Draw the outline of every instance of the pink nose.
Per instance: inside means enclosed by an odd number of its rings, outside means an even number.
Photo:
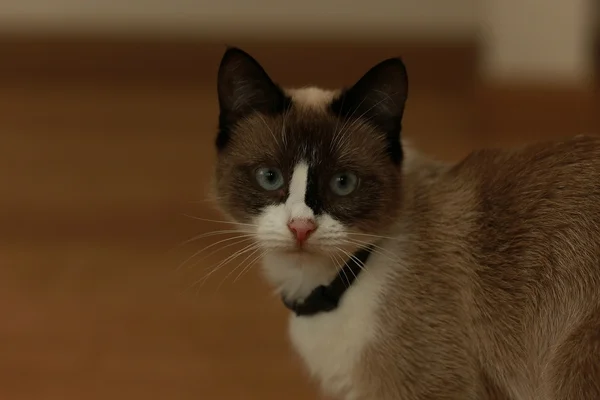
[[[288,223],[288,227],[292,233],[296,236],[297,241],[301,243],[307,240],[310,234],[316,230],[317,226],[313,220],[307,219],[293,219]]]

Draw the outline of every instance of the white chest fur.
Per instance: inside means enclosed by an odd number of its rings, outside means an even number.
[[[338,308],[333,311],[309,316],[298,317],[293,314],[290,318],[290,334],[293,345],[299,353],[308,367],[310,373],[321,382],[324,391],[330,394],[340,396],[347,400],[352,400],[358,396],[354,382],[356,368],[359,363],[365,347],[375,339],[378,331],[377,324],[376,309],[381,301],[386,275],[385,268],[370,268],[361,274],[342,298]]]

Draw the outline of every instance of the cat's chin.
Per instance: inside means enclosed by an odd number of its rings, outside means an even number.
[[[271,252],[264,257],[263,264],[263,270],[267,279],[276,288],[277,292],[283,295],[290,300],[294,300],[306,297],[314,288],[320,285],[328,284],[335,276],[337,272],[336,267],[328,256],[321,252],[317,252],[306,249],[297,249],[292,248],[283,250],[283,249]]]
[[[289,255],[303,257],[318,257],[322,255],[322,252],[316,250],[311,248],[303,247],[290,247],[290,248],[282,250],[280,251],[284,255]]]

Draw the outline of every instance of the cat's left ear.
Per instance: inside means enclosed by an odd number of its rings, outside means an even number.
[[[360,118],[373,125],[379,130],[386,134],[389,142],[391,155],[394,161],[399,163],[402,158],[402,152],[400,144],[400,136],[405,105],[408,94],[408,77],[405,65],[400,58],[391,58],[381,62],[373,67],[351,87],[342,92],[341,96],[332,103],[332,111],[343,118]]]

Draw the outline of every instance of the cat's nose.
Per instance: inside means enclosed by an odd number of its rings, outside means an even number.
[[[313,220],[309,219],[292,219],[288,224],[289,230],[295,235],[297,242],[301,243],[307,240],[310,234],[316,230],[317,226]]]

